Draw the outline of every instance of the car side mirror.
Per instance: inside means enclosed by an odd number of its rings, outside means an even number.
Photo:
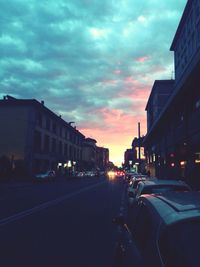
[[[125,223],[125,219],[123,215],[120,215],[118,216],[114,218],[113,218],[112,222],[117,225],[123,226]]]

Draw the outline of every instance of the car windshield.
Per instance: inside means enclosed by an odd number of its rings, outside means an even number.
[[[176,267],[180,266],[183,267],[199,267],[199,262],[200,248],[199,244],[200,236],[200,220],[195,221],[183,222],[175,224],[175,225],[168,227],[161,237],[159,241],[159,246],[162,259],[165,266]]]
[[[187,191],[189,190],[188,187],[184,186],[172,185],[159,185],[155,186],[150,186],[146,187],[142,190],[142,194],[148,194],[159,193],[163,193],[169,191]]]

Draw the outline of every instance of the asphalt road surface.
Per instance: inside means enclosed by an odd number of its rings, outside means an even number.
[[[64,180],[45,184],[14,184],[0,185],[0,266],[3,267],[87,267],[112,267],[115,244],[117,239],[117,230],[116,226],[112,224],[112,218],[120,213],[124,197],[124,183],[119,179],[110,181],[104,177],[91,178],[82,178],[65,181]]]

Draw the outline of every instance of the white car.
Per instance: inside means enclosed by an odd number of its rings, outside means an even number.
[[[135,191],[139,182],[142,181],[148,180],[147,179],[147,177],[143,176],[139,176],[141,177],[135,178],[135,177],[132,179],[131,180],[129,183],[128,190],[127,188],[128,197],[130,198],[134,198],[135,196]]]
[[[134,189],[134,194],[128,196],[128,201],[129,205],[131,205],[135,202],[136,202],[139,197],[144,194],[159,194],[164,193],[170,191],[191,191],[191,190],[190,186],[185,183],[184,181],[176,180],[166,180],[152,179],[146,180],[148,179],[141,181],[139,181],[135,190]]]

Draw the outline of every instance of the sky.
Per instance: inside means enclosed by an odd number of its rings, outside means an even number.
[[[0,0],[0,98],[7,94],[17,98],[44,100],[45,106],[68,122],[73,120],[77,129],[87,137],[95,138],[98,146],[109,148],[110,158],[116,165],[121,165],[124,159],[124,153],[126,149],[131,148],[132,141],[138,134],[137,127],[139,121],[141,125],[141,135],[146,135],[146,115],[145,108],[154,80],[165,79],[172,79],[174,67],[173,60],[173,52],[168,51],[170,47],[185,6],[187,0],[55,0]]]

